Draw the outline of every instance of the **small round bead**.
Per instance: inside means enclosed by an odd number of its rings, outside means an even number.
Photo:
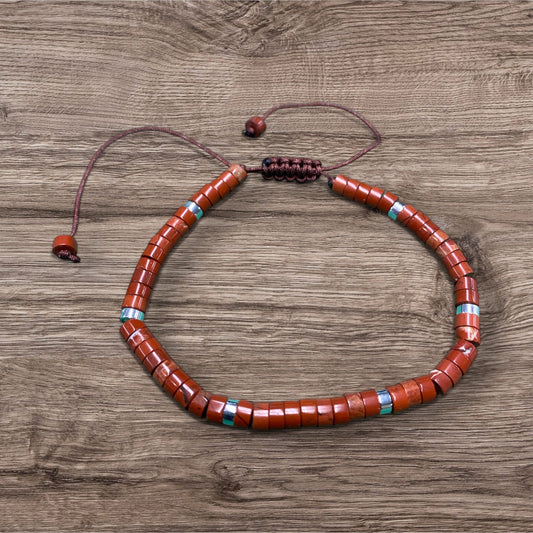
[[[54,238],[52,251],[56,255],[62,251],[67,251],[75,255],[77,251],[77,244],[76,240],[73,236],[69,235],[61,235]]]
[[[244,134],[250,137],[258,137],[264,132],[266,128],[266,124],[262,117],[254,116],[248,120],[245,124],[245,128],[243,131]]]

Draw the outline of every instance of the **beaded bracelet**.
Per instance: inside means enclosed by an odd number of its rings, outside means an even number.
[[[330,176],[325,171],[336,169],[354,161],[378,145],[381,140],[379,132],[361,115],[341,105],[322,102],[287,104],[274,107],[261,117],[253,117],[247,122],[243,134],[256,138],[265,131],[267,116],[280,109],[320,106],[332,107],[346,111],[364,122],[374,134],[375,141],[344,162],[324,168],[320,161],[305,158],[267,157],[258,168],[232,164],[202,144],[181,133],[165,128],[147,126],[125,131],[106,142],[93,156],[80,183],[74,209],[72,234],[57,236],[53,244],[53,253],[61,258],[79,262],[74,236],[78,225],[81,196],[88,176],[96,160],[109,145],[126,135],[146,131],[156,131],[171,134],[193,144],[225,164],[229,168],[190,197],[158,231],[143,252],[133,274],[122,305],[120,332],[130,348],[157,383],[188,411],[201,418],[231,426],[251,428],[261,430],[342,424],[354,419],[397,412],[412,406],[429,402],[439,394],[446,394],[466,372],[475,358],[480,339],[479,296],[472,269],[456,243],[424,214],[410,205],[402,203],[394,194],[342,175]],[[455,284],[455,322],[456,342],[444,358],[427,374],[380,389],[345,394],[339,397],[288,401],[254,402],[233,399],[206,391],[175,362],[156,339],[144,322],[146,308],[158,273],[169,252],[209,209],[241,184],[250,172],[261,172],[264,178],[301,182],[315,181],[321,174],[327,177],[329,187],[335,192],[385,214],[414,232],[442,261]]]

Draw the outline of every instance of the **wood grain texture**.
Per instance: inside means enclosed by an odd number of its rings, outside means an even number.
[[[533,233],[531,171],[533,160],[533,4],[526,2],[213,2],[0,2],[0,269],[1,273],[0,438],[0,531],[533,531],[532,379]],[[84,195],[79,233],[79,266],[59,261],[49,253],[54,236],[68,232],[77,183],[96,148],[121,129],[148,124],[168,126],[192,135],[237,163],[258,164],[266,155],[304,155],[332,164],[369,142],[366,128],[340,112],[323,110],[284,111],[270,117],[264,138],[247,140],[240,133],[246,119],[281,102],[318,99],[350,105],[372,120],[385,137],[382,146],[344,170],[347,175],[390,190],[425,213],[458,241],[474,268],[480,285],[483,341],[475,364],[455,389],[432,404],[395,415],[337,427],[263,434],[204,424],[189,416],[156,386],[132,356],[118,333],[121,301],[139,255],[160,225],[194,192],[221,172],[221,165],[177,140],[153,133],[127,138],[111,147],[95,168]],[[334,195],[321,182],[307,186],[266,182],[253,175],[238,191],[211,211],[167,259],[152,297],[146,321],[171,355],[208,390],[254,401],[328,395],[383,386],[429,371],[453,343],[453,292],[444,268],[415,238],[386,218]]]

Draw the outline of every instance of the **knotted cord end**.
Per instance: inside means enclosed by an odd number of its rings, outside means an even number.
[[[304,158],[274,157],[268,157],[262,161],[262,170],[263,178],[268,180],[275,179],[280,181],[284,180],[291,181],[296,181],[301,183],[314,181],[319,178],[322,173],[322,166],[321,161]]]

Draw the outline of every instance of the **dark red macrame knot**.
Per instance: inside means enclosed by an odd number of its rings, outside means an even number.
[[[320,161],[304,158],[276,157],[270,157],[263,160],[262,165],[262,172],[263,178],[268,180],[275,179],[280,181],[284,180],[289,181],[296,181],[302,183],[315,181],[322,174],[322,166]]]

